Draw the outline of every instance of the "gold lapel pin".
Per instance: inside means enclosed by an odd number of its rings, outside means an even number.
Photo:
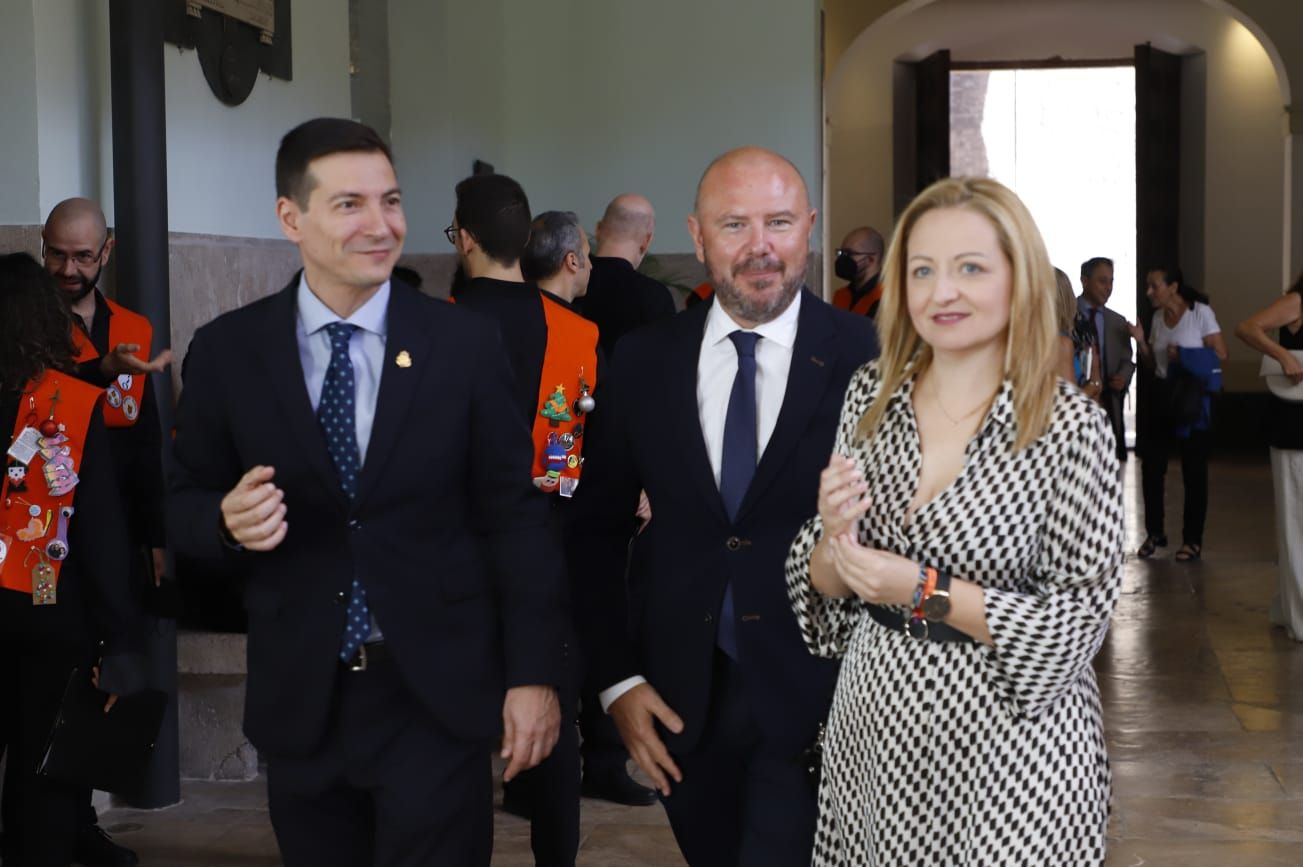
[[[405,350],[401,350],[396,357],[396,363],[399,368],[410,368],[412,365],[412,358],[409,352]]]

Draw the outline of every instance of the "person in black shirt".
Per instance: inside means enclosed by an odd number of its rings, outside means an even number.
[[[33,540],[31,526],[2,534],[4,583],[0,593],[0,751],[7,759],[3,790],[4,835],[0,858],[5,864],[67,865],[77,858],[86,805],[84,789],[35,774],[73,669],[88,674],[98,659],[98,686],[112,695],[130,694],[143,686],[143,662],[136,650],[140,632],[139,611],[130,589],[127,540],[110,448],[98,403],[78,420],[68,408],[95,398],[94,389],[68,375],[75,368],[68,315],[43,268],[25,253],[0,257],[0,424],[7,433],[18,429],[23,418],[68,424],[59,433],[83,451],[72,467],[77,479],[67,518],[61,518],[58,539],[66,539],[52,604],[34,604],[35,573],[25,591],[10,580],[59,556],[50,552],[56,538],[52,525]],[[10,472],[2,502],[6,529],[27,519],[36,487],[47,485],[49,462],[33,455],[22,487]],[[55,389],[63,401],[37,399],[41,389]]]
[[[626,333],[654,321],[673,316],[676,311],[671,291],[662,284],[638,271],[654,236],[655,214],[652,205],[645,197],[635,194],[623,194],[612,200],[596,227],[597,250],[592,259],[592,273],[586,294],[576,306],[583,315],[598,325],[602,349],[609,359],[617,342]]]

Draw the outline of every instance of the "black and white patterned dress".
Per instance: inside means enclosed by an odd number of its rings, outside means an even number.
[[[818,516],[806,523],[793,543],[786,568],[789,594],[802,634],[813,654],[844,659],[827,729],[814,865],[913,865],[1102,865],[1111,785],[1097,684],[1091,667],[1119,593],[1123,532],[1122,499],[1112,433],[1101,409],[1076,389],[1061,381],[1049,431],[1029,446],[1015,453],[1012,391],[1007,381],[966,451],[964,467],[952,485],[904,521],[921,469],[920,449],[908,380],[892,398],[877,436],[867,445],[854,431],[880,386],[876,362],[859,369],[848,386],[835,448],[859,461],[874,501],[859,527],[860,542],[944,569],[984,587],[987,621],[995,644],[921,642],[871,620],[858,599],[832,599],[816,592],[809,582],[809,556],[822,531]]]

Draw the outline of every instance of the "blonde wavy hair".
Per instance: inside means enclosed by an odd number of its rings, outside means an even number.
[[[910,236],[920,218],[931,211],[949,208],[967,209],[985,217],[995,229],[1001,249],[1011,266],[1012,294],[1003,373],[1012,386],[1016,434],[1014,450],[1025,448],[1047,431],[1056,394],[1056,327],[1055,278],[1042,236],[1023,202],[1008,187],[988,178],[950,178],[936,182],[917,196],[902,214],[886,256],[882,272],[883,294],[877,320],[882,346],[879,360],[880,390],[858,425],[859,437],[871,440],[881,423],[891,397],[906,380],[927,370],[932,360],[932,348],[921,339],[910,316],[906,296]]]

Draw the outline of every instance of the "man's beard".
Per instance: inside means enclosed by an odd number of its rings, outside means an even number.
[[[69,304],[75,304],[81,301],[95,289],[102,272],[102,267],[97,269],[93,276],[88,278],[85,274],[78,273],[78,277],[81,283],[80,289],[75,290],[70,290],[65,288],[61,288]]]
[[[788,273],[784,262],[775,256],[748,257],[732,268],[725,278],[707,262],[711,280],[721,304],[727,311],[746,321],[758,324],[769,322],[785,311],[804,284],[804,264]],[[735,278],[754,272],[770,271],[780,268],[781,291],[770,297],[750,295],[734,283]],[[765,285],[763,289],[768,290],[771,286]]]

